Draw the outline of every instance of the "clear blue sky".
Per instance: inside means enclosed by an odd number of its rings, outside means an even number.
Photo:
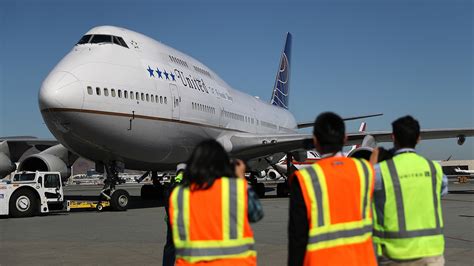
[[[381,112],[385,116],[367,120],[369,130],[391,129],[390,123],[397,117],[408,114],[415,116],[424,128],[474,127],[473,72],[473,1],[446,0],[408,1],[399,0],[387,1],[235,1],[72,1],[18,1],[1,0],[0,6],[0,136],[17,135],[31,135],[48,138],[52,137],[44,124],[38,109],[37,94],[43,79],[55,65],[73,46],[86,31],[97,25],[112,25],[125,27],[148,35],[197,58],[217,73],[232,86],[250,94],[269,100],[286,30],[293,34],[293,43],[290,109],[299,121],[312,121],[319,112],[330,110],[345,116]],[[456,146],[455,140],[427,141],[419,147],[422,152],[433,159],[444,159],[451,155],[456,159],[474,159],[474,139],[470,138],[462,147]],[[348,131],[356,131],[359,122],[347,123]]]

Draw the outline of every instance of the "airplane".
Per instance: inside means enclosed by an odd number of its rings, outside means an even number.
[[[293,167],[293,170],[298,170],[302,168],[307,167],[317,162],[321,158],[320,154],[316,151],[312,150],[308,150],[304,161],[299,161],[294,159],[288,164],[287,158],[286,154],[278,163],[269,165],[272,166],[266,170],[266,174],[270,179],[274,180],[278,179],[282,176],[285,176],[285,173],[288,173],[288,166]],[[374,142],[369,143],[364,142],[360,144],[353,145],[350,150],[344,153],[344,156],[351,157],[362,158],[367,160],[370,159],[371,150],[376,147]],[[362,122],[359,127],[358,133],[359,132],[361,133],[366,131],[367,126],[367,122]]]
[[[106,172],[105,184],[101,195],[111,202],[112,207],[117,210],[126,210],[129,200],[128,192],[115,188],[119,182],[118,173],[126,169],[151,171],[154,185],[143,185],[142,196],[161,191],[159,171],[174,170],[178,163],[185,162],[196,145],[206,139],[216,139],[234,157],[248,161],[249,171],[255,172],[268,166],[267,158],[274,164],[286,154],[303,162],[307,150],[312,149],[312,135],[297,132],[299,128],[309,127],[313,123],[297,123],[289,108],[292,34],[287,33],[277,72],[270,103],[234,89],[203,63],[188,55],[138,32],[114,26],[98,26],[87,31],[65,56],[51,71],[42,83],[38,96],[40,112],[46,125],[58,142],[49,143],[31,138],[0,139],[0,173],[4,173],[14,168],[14,162],[23,149],[27,146],[37,146],[44,149],[40,152],[26,157],[19,163],[18,170],[39,171],[59,171],[64,176],[70,175],[70,167],[78,155],[96,162],[95,170]],[[422,139],[457,138],[459,144],[463,144],[466,137],[474,136],[474,129],[427,129],[421,131]],[[366,139],[376,142],[390,141],[391,131],[348,133],[348,145],[359,144]],[[351,120],[380,115],[380,114],[345,118]]]
[[[459,173],[470,174],[474,174],[474,170],[467,170],[461,169],[458,167],[454,169],[455,171],[455,172]]]

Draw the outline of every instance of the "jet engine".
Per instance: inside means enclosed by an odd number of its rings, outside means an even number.
[[[371,155],[372,155],[373,149],[372,147],[360,147],[355,149],[354,149],[347,154],[347,157],[360,158],[364,159],[369,160]]]
[[[2,152],[0,152],[0,179],[6,176],[16,170],[16,164],[13,163],[8,155]]]
[[[364,159],[369,160],[372,153],[377,144],[375,138],[371,135],[366,135],[363,140],[360,147],[354,149],[350,151],[347,155],[347,157],[359,158],[363,158]]]
[[[8,145],[6,141],[2,141],[4,142],[0,142],[0,179],[6,176],[12,172],[16,170],[16,164],[12,162],[11,157],[10,159],[10,154]]]
[[[63,181],[67,180],[71,174],[71,166],[78,157],[70,152],[63,146],[60,143],[47,149],[39,153],[31,155],[22,160],[19,165],[18,171],[45,171],[60,172]]]
[[[269,169],[267,173],[267,177],[273,180],[279,179],[281,177],[280,173],[279,173],[274,169]]]

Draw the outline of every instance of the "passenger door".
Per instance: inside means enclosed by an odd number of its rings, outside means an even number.
[[[180,106],[181,98],[179,94],[179,90],[177,86],[174,84],[170,84],[170,90],[171,94],[172,118],[178,120],[179,120],[180,116]]]

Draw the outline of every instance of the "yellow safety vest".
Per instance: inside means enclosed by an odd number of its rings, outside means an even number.
[[[384,161],[379,164],[383,182],[383,190],[374,192],[374,242],[378,244],[379,252],[392,259],[413,259],[432,256],[442,255],[444,250],[443,223],[440,196],[443,174],[441,166],[413,152],[398,154],[390,160]]]

